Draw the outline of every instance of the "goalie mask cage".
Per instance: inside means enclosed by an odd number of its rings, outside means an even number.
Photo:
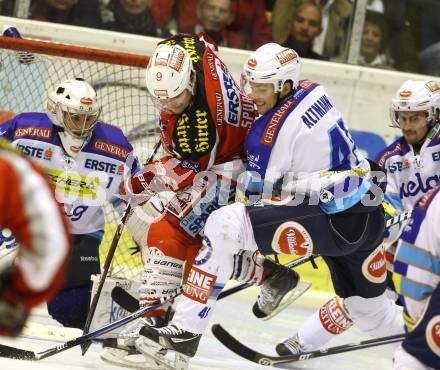
[[[129,54],[33,40],[17,39],[0,36],[0,123],[20,113],[27,112],[46,112],[46,104],[47,94],[61,82],[70,78],[81,77],[92,85],[96,90],[102,109],[100,120],[121,128],[133,146],[141,165],[145,163],[159,136],[159,129],[157,123],[158,112],[149,98],[145,83],[145,71],[149,58],[143,55]],[[140,253],[132,255],[134,244],[125,228],[108,275],[118,278],[128,278],[137,280],[141,278],[142,265]],[[117,226],[120,217],[110,204],[105,204],[106,227],[100,250],[100,261],[103,263]],[[146,234],[146,228],[139,225],[139,231]]]

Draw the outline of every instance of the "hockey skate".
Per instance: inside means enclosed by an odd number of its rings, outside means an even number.
[[[277,353],[281,356],[288,355],[298,355],[305,352],[310,351],[310,350],[305,343],[302,343],[299,339],[297,334],[295,334],[295,335],[278,344],[275,349]]]
[[[161,364],[150,357],[146,357],[137,350],[135,346],[135,342],[139,337],[139,332],[141,328],[145,326],[158,327],[162,327],[166,325],[166,319],[159,317],[146,317],[138,320],[121,332],[118,336],[118,338],[109,338],[104,340],[103,345],[103,350],[100,355],[101,359],[106,362],[117,365],[121,365],[126,367],[139,369],[143,368],[145,369],[166,370],[167,368],[160,365]],[[164,356],[168,352],[164,348],[158,355]]]
[[[201,338],[201,334],[194,334],[184,330],[173,324],[159,328],[148,326],[143,327],[140,331],[140,336],[135,343],[136,348],[147,357],[150,357],[168,369],[179,370],[184,370],[188,368],[189,358],[194,356],[197,350]],[[175,356],[174,360],[166,358],[159,353],[165,349],[172,350]]]
[[[308,282],[305,282],[299,286],[299,275],[294,271],[281,265],[269,260],[264,260],[265,268],[272,270],[262,285],[256,302],[253,307],[253,312],[256,317],[264,320],[268,320],[285,308],[307,290],[312,285]]]

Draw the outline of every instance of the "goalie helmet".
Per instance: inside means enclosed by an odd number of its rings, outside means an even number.
[[[289,80],[293,83],[292,89],[295,89],[298,84],[301,68],[301,62],[299,57],[295,50],[287,48],[275,43],[267,43],[259,48],[251,54],[243,68],[242,81],[242,87],[246,93],[250,93],[250,87],[249,82],[262,83],[269,83],[273,84],[275,93],[281,92],[284,83]]]
[[[192,92],[195,80],[194,68],[189,53],[182,47],[178,45],[159,44],[150,60],[146,72],[146,82],[147,88],[153,98],[160,99],[171,99],[181,94],[186,89]]]
[[[407,80],[401,85],[392,99],[391,106],[391,118],[392,122],[395,127],[400,127],[398,119],[398,113],[400,112],[427,111],[427,122],[431,123],[435,115],[436,111],[440,110],[440,86],[435,82],[430,80],[420,81]]]
[[[77,154],[80,150],[92,132],[95,127],[101,111],[101,107],[97,100],[97,95],[95,89],[82,79],[77,78],[64,81],[57,86],[49,95],[47,101],[47,113],[53,124],[61,129],[59,134],[65,150],[71,155]]]

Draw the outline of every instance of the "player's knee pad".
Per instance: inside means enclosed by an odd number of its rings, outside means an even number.
[[[174,293],[174,291],[180,287],[183,273],[183,267],[184,261],[171,257],[165,255],[155,248],[155,253],[150,253],[148,260],[144,267],[143,281],[139,290],[139,296],[140,304],[148,304],[160,298],[168,297]]]
[[[254,284],[260,285],[262,280],[263,276],[264,267],[263,266],[265,259],[263,255],[257,251],[242,250],[238,253],[234,255],[234,265],[232,274],[231,279],[249,283]]]
[[[399,334],[403,332],[403,322],[402,315],[399,311],[395,303],[387,297],[385,293],[373,298],[365,298],[358,296],[349,297],[344,299],[343,304],[352,319],[354,324],[367,334],[378,337],[388,335]]]
[[[91,294],[90,286],[82,286],[78,287],[61,290],[52,300],[47,303],[48,312],[53,318],[64,326],[69,327],[73,327],[83,329],[87,316]]]

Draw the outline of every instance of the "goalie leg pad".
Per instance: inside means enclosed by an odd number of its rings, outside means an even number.
[[[345,308],[351,316],[353,323],[366,333],[372,336],[379,337],[403,333],[403,318],[396,305],[393,301],[386,297],[386,293],[384,293],[379,296],[372,298],[365,298],[358,296],[352,296],[344,299],[343,302]]]

